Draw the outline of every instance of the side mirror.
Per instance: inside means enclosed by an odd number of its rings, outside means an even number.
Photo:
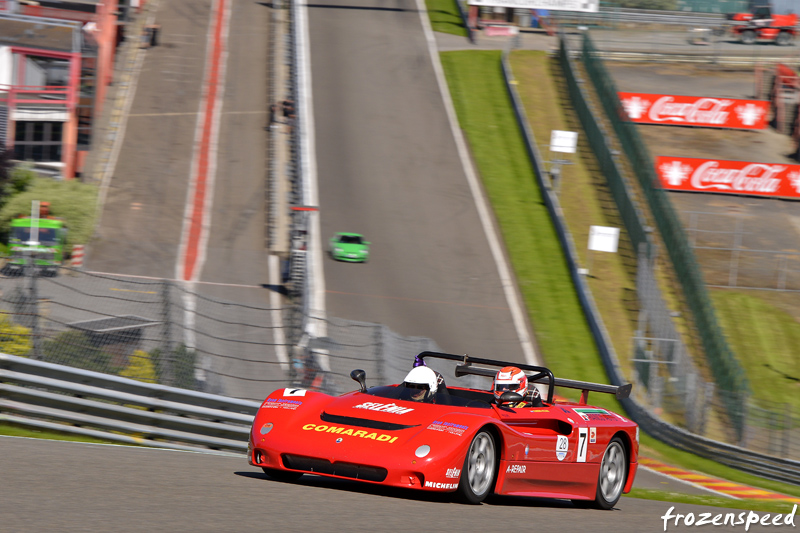
[[[365,385],[366,374],[364,370],[360,369],[354,369],[350,374],[351,379],[358,382],[360,385],[360,392],[366,392],[366,383]]]
[[[517,392],[507,391],[502,394],[499,399],[497,403],[501,405],[507,403],[516,403],[524,401],[524,397]]]

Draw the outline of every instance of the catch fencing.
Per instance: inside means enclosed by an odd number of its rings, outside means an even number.
[[[636,179],[638,189],[646,200],[651,214],[665,247],[689,310],[711,372],[718,387],[723,390],[738,393],[749,393],[749,384],[743,370],[730,349],[715,316],[714,309],[707,292],[704,280],[680,221],[664,190],[659,187],[652,160],[647,149],[634,124],[627,120],[614,83],[597,54],[590,36],[585,34],[580,59],[596,91],[597,96],[625,155],[635,171],[631,179]],[[728,403],[727,413],[740,438],[742,429],[742,404]],[[562,38],[562,63],[566,69],[574,70],[570,60],[571,56]],[[606,153],[610,151],[604,139],[595,139],[592,143],[595,153]],[[609,179],[616,180],[621,174],[610,174]],[[639,241],[634,241],[634,246],[641,246]],[[590,117],[582,115],[582,121]],[[581,91],[573,90],[576,95]]]
[[[352,369],[365,368],[370,385],[402,380],[416,353],[426,350],[439,351],[435,343],[428,338],[399,336],[384,325],[320,317],[318,313],[304,313],[302,300],[276,309],[265,305],[270,287],[205,284],[95,273],[64,267],[56,277],[26,276],[4,278],[0,306],[0,352],[36,360],[188,389],[240,398],[263,399],[272,389],[290,385],[301,385],[337,394],[357,387],[348,377]],[[309,324],[328,331],[324,338],[310,338],[306,332]]]
[[[683,211],[682,215],[690,243],[694,250],[709,286],[719,287],[769,290],[787,292],[800,292],[800,252],[787,251],[770,233],[775,232],[755,227],[752,217],[743,213],[717,213],[697,211]]]
[[[785,406],[774,406],[766,411],[752,403],[743,395],[737,398],[726,397],[724,392],[715,391],[711,383],[701,387],[701,381],[695,381],[694,415],[687,412],[680,421],[685,426],[692,422],[687,417],[696,416],[694,423],[701,426],[700,432],[669,423],[662,417],[674,418],[673,406],[689,411],[685,390],[681,391],[674,386],[675,381],[668,375],[661,381],[664,391],[663,408],[651,405],[652,393],[642,394],[642,388],[635,384],[633,396],[620,401],[628,415],[647,433],[662,441],[678,448],[740,469],[747,472],[789,483],[800,483],[800,420]],[[520,127],[526,140],[526,146],[549,211],[566,256],[567,263],[579,297],[611,384],[620,386],[628,382],[621,370],[620,363],[580,267],[574,242],[565,222],[553,184],[544,167],[544,159],[539,152],[531,126],[525,115],[507,59],[503,58],[503,67],[507,86]],[[731,433],[727,442],[716,441],[702,436],[702,428],[709,413],[726,409],[731,404],[742,405],[744,413],[740,418],[743,431]],[[572,100],[579,114],[584,110],[590,112],[585,101]],[[688,373],[683,381],[684,387],[691,387],[695,374]],[[639,297],[646,300],[650,298],[639,282],[636,287],[643,292]],[[640,258],[639,270],[646,270],[649,262]],[[648,364],[644,367],[649,370],[653,365]],[[661,341],[652,337],[649,341]]]

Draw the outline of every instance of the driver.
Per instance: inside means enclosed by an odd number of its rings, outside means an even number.
[[[528,381],[527,376],[521,369],[511,366],[500,369],[496,374],[493,383],[493,393],[495,398],[495,402],[499,405],[500,398],[504,392],[515,392],[519,394],[523,397],[523,401],[508,405],[513,408],[532,407],[537,407],[543,405],[538,389],[535,385],[531,387],[532,391],[528,391]]]
[[[412,369],[405,378],[401,386],[404,390],[401,391],[399,399],[418,402],[431,401],[437,390],[438,386],[438,381],[436,373],[431,369],[425,366],[419,366]]]

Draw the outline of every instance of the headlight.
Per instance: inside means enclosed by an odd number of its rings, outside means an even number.
[[[267,423],[263,424],[260,430],[260,435],[264,435],[268,433],[272,430],[274,426],[273,423]]]
[[[339,247],[335,247],[334,250],[336,253],[340,253],[344,250],[343,249]]]
[[[421,445],[423,446],[419,446],[415,452],[415,455],[420,458],[426,457],[430,452],[430,446],[426,445]]]

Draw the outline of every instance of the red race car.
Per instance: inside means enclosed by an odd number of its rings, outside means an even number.
[[[632,487],[636,471],[639,442],[637,424],[608,410],[587,405],[588,391],[614,394],[619,399],[629,396],[631,384],[618,387],[556,378],[548,368],[435,352],[423,352],[415,357],[414,367],[402,384],[367,388],[363,369],[350,373],[361,389],[336,397],[303,389],[284,388],[275,391],[264,401],[254,419],[249,442],[248,461],[274,479],[292,481],[307,473],[413,489],[454,492],[467,503],[479,503],[492,493],[506,495],[563,498],[609,510]],[[455,364],[456,377],[475,375],[494,378],[492,390],[449,386],[428,364]],[[556,386],[583,390],[579,402],[554,401],[553,392]],[[542,398],[533,383],[547,384],[547,396]]]

